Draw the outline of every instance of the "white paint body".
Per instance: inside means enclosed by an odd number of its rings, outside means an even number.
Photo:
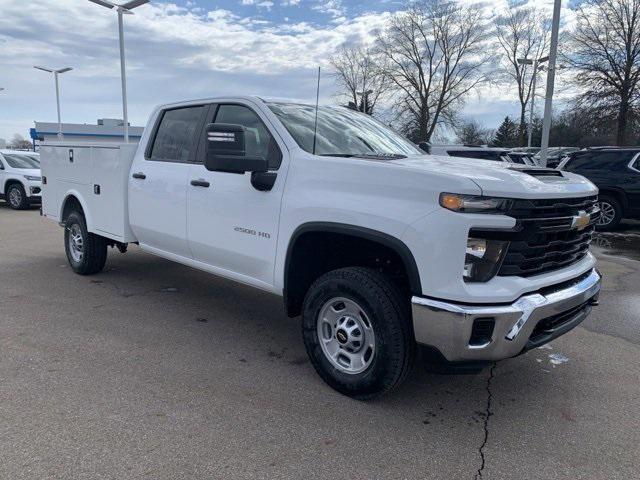
[[[516,221],[508,216],[454,213],[439,206],[439,195],[443,192],[531,199],[580,197],[597,194],[597,188],[583,177],[565,172],[562,181],[544,180],[508,168],[508,163],[429,155],[387,161],[315,156],[301,149],[279,120],[261,99],[250,97],[231,97],[161,106],[153,112],[136,152],[125,145],[93,145],[90,164],[79,179],[65,172],[66,151],[74,146],[63,145],[43,147],[43,173],[48,177],[44,198],[44,215],[59,220],[66,195],[77,195],[85,211],[89,230],[122,242],[138,242],[144,250],[175,261],[278,294],[283,295],[286,255],[293,233],[302,225],[312,222],[329,222],[362,227],[384,233],[401,241],[408,247],[416,261],[423,295],[448,300],[473,303],[512,302],[524,294],[571,279],[593,268],[595,261],[591,254],[569,267],[533,277],[496,277],[485,283],[464,283],[463,274],[466,243],[470,228],[510,227]],[[277,142],[283,155],[274,187],[269,191],[258,191],[251,185],[250,175],[207,171],[202,164],[149,161],[144,156],[156,121],[163,108],[207,103],[229,102],[248,106],[258,114]],[[91,186],[100,182],[103,196],[109,188],[110,207],[97,205]],[[189,181],[200,179],[210,182],[211,188],[193,187]],[[133,173],[144,173],[145,179],[132,179]],[[97,171],[99,155],[103,171]]]

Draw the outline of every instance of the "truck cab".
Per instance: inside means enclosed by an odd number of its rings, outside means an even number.
[[[588,246],[598,215],[596,187],[579,175],[506,162],[427,155],[403,137],[367,115],[340,107],[312,105],[253,97],[224,97],[162,105],[153,111],[139,145],[53,144],[43,146],[44,214],[65,226],[65,247],[70,265],[79,274],[96,274],[104,267],[109,245],[125,251],[128,244],[137,243],[144,251],[282,296],[287,315],[300,318],[303,341],[315,370],[333,389],[366,400],[391,390],[404,381],[419,349],[448,364],[480,365],[518,355],[562,335],[581,322],[597,302],[601,281]]]

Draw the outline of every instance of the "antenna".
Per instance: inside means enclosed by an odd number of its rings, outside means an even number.
[[[312,152],[315,156],[316,146],[317,129],[318,113],[319,94],[320,82],[320,66],[318,66],[317,81],[316,101],[315,110],[314,132],[313,143],[313,150]]]

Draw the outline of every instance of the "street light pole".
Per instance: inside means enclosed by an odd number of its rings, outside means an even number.
[[[547,164],[547,154],[549,143],[549,138],[551,122],[552,108],[552,100],[554,89],[557,52],[561,5],[561,0],[554,0],[554,8],[553,12],[549,61],[544,114],[541,146],[540,159],[540,163],[545,168]]]
[[[121,71],[122,96],[123,110],[123,116],[124,138],[125,143],[129,143],[129,126],[128,122],[127,99],[126,81],[125,60],[124,40],[123,17],[123,9],[119,7],[117,10],[118,18],[119,40]]]
[[[57,135],[59,140],[62,141],[63,139],[62,123],[61,118],[60,97],[59,88],[59,82],[58,75],[72,70],[72,67],[67,67],[60,69],[53,69],[45,67],[39,66],[34,66],[34,68],[50,73],[54,75],[55,82],[56,96],[57,115],[58,123],[58,131]]]
[[[535,60],[533,64],[533,74],[532,85],[531,100],[529,121],[528,136],[528,147],[530,148],[532,145],[533,120],[535,99],[536,83],[537,74],[538,66],[538,60]]]
[[[120,53],[121,80],[123,112],[123,130],[125,143],[129,143],[129,125],[128,118],[127,97],[126,74],[123,17],[124,14],[133,14],[132,10],[137,7],[149,3],[150,0],[131,0],[123,4],[118,5],[107,0],[88,0],[91,2],[110,9],[116,8],[118,19],[119,45]]]

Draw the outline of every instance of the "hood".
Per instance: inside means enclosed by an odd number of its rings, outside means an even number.
[[[33,176],[41,176],[41,169],[12,169],[12,170],[15,174]]]
[[[558,198],[596,195],[598,191],[597,187],[584,177],[568,172],[545,168],[510,163],[467,158],[429,155],[421,155],[402,159],[393,160],[389,162],[398,166],[418,171],[433,172],[467,178],[475,183],[482,191],[482,195],[513,198]]]

